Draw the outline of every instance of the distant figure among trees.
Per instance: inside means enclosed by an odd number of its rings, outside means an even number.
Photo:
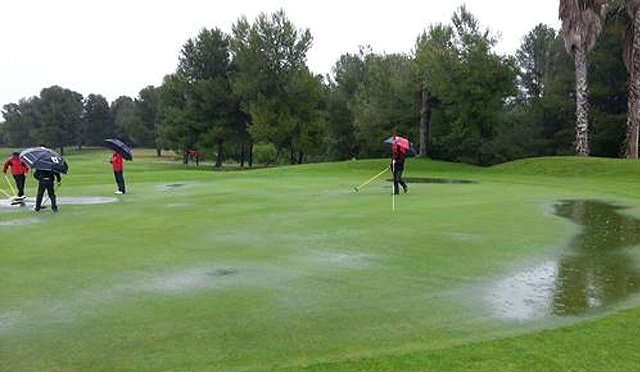
[[[201,155],[201,153],[199,150],[195,149],[191,151],[190,152],[191,159],[195,161],[196,166],[200,165],[199,164],[199,160]]]
[[[186,151],[185,150],[183,163],[188,165],[190,161],[196,162],[195,163],[197,167],[199,165],[199,161],[202,153],[198,150],[197,149],[193,149],[193,150]]]

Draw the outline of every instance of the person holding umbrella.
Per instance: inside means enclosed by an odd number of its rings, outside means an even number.
[[[406,155],[406,148],[399,143],[394,143],[392,150],[392,160],[390,166],[393,174],[394,190],[394,194],[399,194],[399,185],[401,185],[405,194],[408,190],[408,185],[403,181],[402,175],[404,168],[404,163]]]
[[[115,179],[118,189],[113,193],[118,194],[123,194],[126,192],[125,187],[125,183],[123,173],[123,156],[118,151],[114,151],[110,160],[113,170]]]
[[[51,207],[53,212],[57,212],[58,210],[55,193],[54,180],[57,181],[57,185],[59,186],[61,182],[61,178],[60,173],[56,172],[52,170],[43,170],[37,169],[34,173],[34,178],[38,179],[38,188],[36,200],[36,204],[34,208],[36,212],[40,211],[42,206],[41,204],[45,189],[51,202]]]
[[[406,138],[395,135],[395,129],[393,135],[383,141],[383,145],[390,147],[392,151],[392,160],[390,166],[390,168],[393,174],[394,186],[393,190],[394,194],[399,194],[399,185],[402,186],[405,193],[408,191],[408,186],[403,179],[402,175],[404,168],[404,162],[406,157],[415,156],[417,152],[412,143]]]
[[[114,151],[110,160],[114,174],[115,179],[118,189],[114,193],[119,195],[121,194],[125,194],[125,182],[123,174],[123,159],[132,160],[132,151],[130,147],[123,142],[117,139],[105,139],[105,145]]]
[[[26,173],[28,173],[28,166],[20,159],[19,154],[21,153],[17,152],[13,152],[12,156],[8,158],[3,167],[3,173],[6,175],[8,168],[11,167],[11,171],[17,187],[17,198],[21,200],[24,196],[24,189],[26,177]]]
[[[61,180],[60,172],[66,174],[68,170],[68,166],[66,162],[61,156],[51,149],[42,146],[23,150],[19,156],[21,160],[31,168],[35,169],[34,176],[38,181],[38,188],[34,210],[39,212],[42,207],[42,199],[45,189],[51,201],[51,207],[54,212],[58,211],[54,186],[56,180],[59,187]]]

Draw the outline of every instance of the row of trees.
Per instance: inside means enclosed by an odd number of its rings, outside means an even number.
[[[117,136],[138,146],[184,151],[196,147],[214,155],[217,167],[230,158],[251,165],[253,153],[263,162],[297,162],[387,155],[380,142],[395,129],[418,144],[422,156],[488,165],[525,156],[568,154],[619,156],[622,148],[627,157],[637,156],[637,135],[630,134],[638,122],[637,78],[629,80],[622,57],[633,20],[628,14],[637,14],[636,1],[611,0],[607,8],[601,0],[562,2],[559,13],[564,22],[561,33],[541,23],[527,34],[515,56],[498,55],[493,49],[498,39],[462,6],[455,11],[450,23],[430,25],[417,39],[415,49],[409,54],[378,54],[365,47],[340,57],[329,76],[313,75],[306,66],[306,55],[313,43],[309,30],[297,30],[282,11],[258,16],[252,23],[241,17],[228,35],[218,29],[205,29],[183,45],[175,73],[166,76],[161,87],[145,87],[137,98],[121,97],[109,105],[101,95],[82,95],[59,87],[45,88],[38,96],[3,106],[4,123],[0,129],[7,144],[18,147],[40,142],[55,147],[97,145],[106,137]],[[640,69],[633,67],[639,52],[627,53],[631,73]],[[587,116],[587,91],[591,115]]]
[[[85,98],[79,93],[57,86],[52,86],[41,91],[39,96],[21,100],[20,102],[4,105],[2,113],[5,121],[1,129],[5,143],[15,147],[32,146],[37,143],[59,148],[63,154],[65,146],[73,145],[78,147],[102,145],[105,138],[112,137],[121,137],[141,146],[157,146],[156,142],[157,91],[152,87],[147,87],[140,92],[139,98],[133,99],[123,96],[116,100],[110,105],[104,96],[92,94]]]

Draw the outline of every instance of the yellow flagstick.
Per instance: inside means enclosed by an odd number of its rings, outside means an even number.
[[[387,169],[387,167],[385,167],[382,171],[370,179],[359,185],[353,188],[357,192],[361,190],[363,188],[371,183],[385,173],[386,173]]]

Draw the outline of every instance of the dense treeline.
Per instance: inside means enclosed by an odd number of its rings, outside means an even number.
[[[110,103],[100,94],[83,95],[57,86],[43,89],[39,95],[3,106],[0,130],[4,143],[17,148],[41,143],[64,150],[64,146],[98,146],[106,137],[118,137],[136,146],[184,151],[199,147],[218,166],[229,160],[243,164],[334,160],[387,155],[380,142],[395,130],[419,145],[421,156],[480,164],[491,164],[529,156],[572,154],[576,151],[576,65],[572,54],[565,50],[566,35],[541,23],[525,35],[515,57],[495,53],[496,37],[462,6],[447,24],[431,24],[416,40],[415,49],[407,54],[378,54],[365,47],[340,57],[327,77],[312,74],[306,65],[306,56],[313,43],[309,30],[297,30],[282,11],[258,16],[253,22],[240,17],[229,35],[216,28],[203,30],[183,45],[175,72],[165,77],[161,87],[144,87],[136,98],[122,96]],[[631,21],[621,7],[611,7],[603,17],[603,27],[588,62],[590,155],[614,157],[623,155],[627,126],[629,76],[623,60],[624,37]]]

